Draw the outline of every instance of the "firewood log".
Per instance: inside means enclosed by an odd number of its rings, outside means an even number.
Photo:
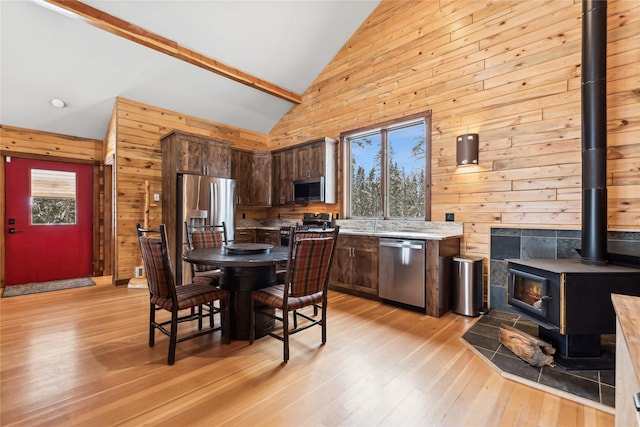
[[[499,342],[519,357],[531,365],[537,367],[548,366],[555,367],[553,356],[555,350],[551,344],[540,339],[525,332],[504,324],[501,324],[499,331]]]

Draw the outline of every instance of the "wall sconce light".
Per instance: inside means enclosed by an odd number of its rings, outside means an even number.
[[[456,156],[457,166],[472,165],[478,165],[479,141],[479,134],[465,134],[457,137]]]

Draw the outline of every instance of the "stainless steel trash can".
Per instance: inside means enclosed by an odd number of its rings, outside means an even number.
[[[453,311],[458,314],[466,316],[477,317],[483,305],[483,262],[482,258],[472,258],[452,257],[453,270],[452,274],[453,286]]]

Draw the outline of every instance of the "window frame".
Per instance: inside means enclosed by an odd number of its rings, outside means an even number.
[[[400,219],[410,221],[430,221],[431,217],[432,149],[432,110],[426,111],[347,131],[341,133],[340,138],[343,148],[342,153],[343,159],[342,163],[343,187],[342,197],[343,207],[343,218],[348,219]],[[425,177],[424,218],[410,217],[388,217],[387,166],[387,152],[388,148],[387,133],[392,130],[413,125],[418,123],[423,123],[425,128]],[[381,189],[382,217],[351,217],[351,146],[349,139],[381,133]]]

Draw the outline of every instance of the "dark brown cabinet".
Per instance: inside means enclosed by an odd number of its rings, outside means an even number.
[[[289,148],[273,152],[272,156],[273,178],[273,196],[272,201],[273,205],[293,204],[293,181],[311,177],[325,177],[325,203],[335,203],[336,185],[336,149],[337,141],[330,138],[322,138]]]
[[[235,238],[234,242],[237,243],[254,243],[255,241],[255,230],[251,229],[236,229],[234,238]]]
[[[256,236],[255,243],[263,243],[270,244],[274,246],[280,246],[280,239],[279,230],[274,230],[256,229]]]
[[[232,151],[232,177],[236,182],[236,200],[238,205],[249,206],[271,206],[272,160],[271,153],[255,152],[233,149]]]
[[[294,151],[289,149],[272,153],[272,164],[273,190],[272,205],[284,205],[293,203],[293,179]]]
[[[339,234],[332,266],[330,284],[332,289],[362,296],[377,298],[379,283],[379,238],[374,236],[361,236],[345,234]],[[450,299],[451,277],[451,258],[460,252],[460,239],[456,237],[439,240],[427,240],[425,256],[425,279],[426,301],[425,314],[435,317],[440,317],[451,309]]]
[[[178,131],[173,131],[161,139],[162,161],[162,222],[166,225],[170,254],[176,254],[175,238],[170,238],[176,235],[177,227],[184,227],[183,223],[177,223],[176,213],[177,199],[177,174],[193,174],[227,178],[231,177],[230,148],[230,143],[216,140],[199,135]]]
[[[332,266],[330,284],[333,289],[341,290],[366,296],[378,296],[378,249],[379,241],[378,237],[345,235],[339,235]]]
[[[321,140],[310,142],[294,148],[294,180],[312,177],[326,176],[326,163],[332,159],[326,159],[326,149],[328,142],[324,139]],[[331,140],[331,144],[335,145],[335,141]]]
[[[161,142],[163,157],[163,172],[167,170],[173,173],[187,173],[227,178],[231,177],[230,143],[183,132],[175,131],[162,138]]]

